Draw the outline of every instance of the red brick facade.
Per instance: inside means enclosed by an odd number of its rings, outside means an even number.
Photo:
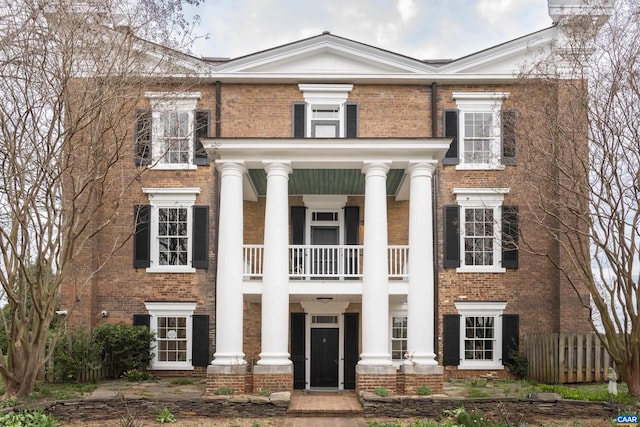
[[[218,176],[213,158],[211,164],[192,170],[146,170],[120,203],[119,213],[112,223],[76,261],[63,283],[61,309],[73,310],[72,323],[93,327],[103,322],[131,322],[135,314],[147,314],[144,302],[196,302],[195,314],[209,314],[209,360],[214,358],[216,337],[216,251],[225,251],[224,247],[217,247]],[[532,252],[557,253],[557,244],[542,234],[534,223],[526,221],[529,200],[536,197],[527,183],[522,164],[527,159],[523,155],[515,166],[506,166],[501,170],[460,170],[453,166],[438,165],[433,182],[437,264],[436,275],[436,354],[441,364],[443,356],[443,315],[458,313],[455,303],[462,301],[506,301],[505,314],[519,314],[519,337],[529,333],[580,332],[588,329],[586,314],[576,294],[549,260]],[[519,250],[519,268],[501,273],[458,273],[455,268],[443,268],[443,206],[457,204],[453,188],[509,188],[503,204],[519,206],[521,235],[532,250]],[[149,204],[149,198],[143,188],[199,187],[195,205],[209,206],[209,268],[186,274],[152,273],[132,266],[134,219],[134,205]],[[348,96],[348,102],[358,104],[358,138],[434,138],[443,136],[443,110],[457,108],[452,92],[509,92],[502,108],[518,109],[521,121],[536,120],[526,112],[526,100],[521,90],[513,84],[457,84],[443,83],[437,85],[436,123],[432,123],[432,84],[389,84],[355,83]],[[187,89],[202,93],[196,108],[211,110],[210,136],[225,138],[289,138],[292,134],[292,103],[304,102],[304,95],[296,83],[223,83],[216,95],[216,83],[200,83]],[[391,392],[413,394],[422,386],[429,386],[434,394],[442,392],[442,378],[476,376],[490,371],[461,371],[448,366],[442,374],[433,375],[411,374],[356,374],[356,389],[370,391],[382,386]],[[293,389],[293,376],[285,373],[234,373],[208,377],[208,389],[212,394],[217,388],[228,387],[235,393],[288,390]],[[251,366],[260,359],[262,332],[262,309],[259,295],[245,295],[243,318],[243,350],[246,362]],[[408,245],[409,202],[389,196],[387,200],[388,245]],[[243,201],[244,244],[262,244],[264,239],[265,197],[261,196],[257,201]],[[346,206],[359,206],[361,222],[364,216],[364,195],[348,195]],[[126,175],[137,172],[131,157],[122,158],[119,173]],[[347,312],[362,313],[361,296],[355,296],[349,302]],[[290,195],[289,206],[303,206],[302,195]],[[305,312],[299,301],[290,301],[290,313]],[[104,259],[105,265],[85,285],[84,280]],[[522,153],[526,152],[527,138],[523,134],[517,144]],[[220,121],[215,122],[216,96],[220,99],[219,109]],[[137,108],[149,108],[149,100],[141,99]],[[115,240],[121,246],[107,259]],[[362,351],[362,324],[360,324],[358,351]],[[508,375],[506,371],[492,372],[500,376]],[[225,319],[219,319],[218,327],[224,327]],[[128,121],[133,126],[133,110]],[[156,86],[165,92],[172,88]]]

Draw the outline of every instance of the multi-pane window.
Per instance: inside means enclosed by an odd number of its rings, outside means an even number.
[[[501,117],[502,103],[508,96],[508,92],[454,92],[452,95],[455,100],[458,113],[457,129],[451,130],[458,138],[458,145],[459,169],[493,169],[502,168],[501,159]]]
[[[188,250],[189,244],[188,229],[188,208],[158,208],[158,264],[164,266],[188,265]]]
[[[168,317],[157,317],[156,339],[157,343],[157,358],[158,362],[187,362],[187,346],[188,342],[187,333],[187,317]]]
[[[489,164],[495,151],[494,147],[496,138],[494,136],[494,112],[465,112],[464,117],[464,136],[463,163],[472,164]]]
[[[467,266],[490,265],[494,265],[494,246],[495,242],[494,227],[494,208],[466,208],[464,211],[464,225],[465,229],[464,238],[464,264]]]
[[[163,162],[173,164],[188,163],[191,156],[191,145],[192,135],[191,124],[193,120],[191,112],[185,111],[166,111],[160,113],[160,120],[162,124],[162,135],[160,139],[164,154],[163,158]]]
[[[391,330],[392,334],[391,339],[391,345],[392,359],[397,360],[404,359],[407,349],[407,316],[394,316],[392,319],[392,326]]]
[[[192,302],[144,302],[151,318],[149,324],[151,332],[154,333],[156,341],[153,350],[152,369],[161,370],[193,370],[193,357],[194,312],[197,304]]]
[[[464,352],[464,360],[494,360],[495,350],[495,331],[494,326],[495,318],[482,316],[470,316],[465,317]]]

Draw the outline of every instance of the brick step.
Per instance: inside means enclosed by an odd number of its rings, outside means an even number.
[[[327,417],[340,418],[340,417],[349,418],[363,417],[364,413],[362,409],[292,409],[286,411],[286,417],[291,418],[323,418]]]

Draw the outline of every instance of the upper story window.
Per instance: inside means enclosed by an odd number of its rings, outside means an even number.
[[[516,154],[516,134],[517,112],[513,110],[506,110],[502,108],[503,99],[508,98],[509,92],[454,92],[452,97],[456,100],[457,110],[445,110],[443,114],[444,124],[444,136],[453,138],[452,144],[444,159],[444,164],[456,164],[458,169],[502,169],[506,165],[514,165]]]
[[[196,195],[200,192],[200,188],[144,188],[143,190],[149,197],[150,205],[136,206],[135,215],[134,268],[146,268],[146,272],[181,273],[195,272],[197,268],[207,269],[208,265],[208,206],[195,206]]]
[[[136,139],[136,164],[149,166],[154,169],[194,169],[199,165],[209,165],[209,159],[203,148],[200,138],[208,136],[209,130],[210,114],[209,110],[197,110],[196,105],[201,96],[200,92],[171,93],[157,92],[149,92],[144,95],[150,100],[150,110],[137,110],[135,135]]]
[[[503,206],[504,195],[509,192],[509,188],[454,188],[453,191],[457,198],[458,205],[445,206],[444,219],[444,256],[444,268],[456,267],[458,272],[505,272],[507,268],[518,268],[518,210],[516,206]]]
[[[352,89],[353,85],[309,84],[300,84],[299,88],[304,93],[305,103],[293,103],[293,136],[297,138],[354,138],[358,136],[358,105],[353,103],[347,103],[348,94]]]

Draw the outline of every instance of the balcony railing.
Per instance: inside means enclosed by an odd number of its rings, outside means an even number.
[[[289,245],[289,278],[301,280],[326,280],[349,279],[357,280],[363,278],[363,245]],[[408,252],[408,245],[394,245],[388,247],[388,267],[390,279],[402,280],[407,278]],[[244,245],[244,268],[243,275],[245,279],[261,279],[263,274],[263,245]]]

